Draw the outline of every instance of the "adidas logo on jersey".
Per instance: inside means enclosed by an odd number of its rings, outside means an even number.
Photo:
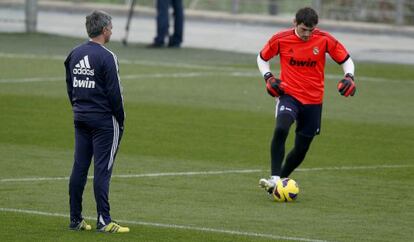
[[[74,69],[73,69],[72,73],[76,75],[83,75],[94,76],[94,69],[91,69],[90,63],[89,62],[88,55],[85,55],[82,60],[80,60],[78,64],[76,64]]]
[[[73,87],[76,88],[76,87],[83,88],[95,88],[95,81],[88,80],[90,79],[87,76],[86,80],[77,80],[75,76],[73,79]]]

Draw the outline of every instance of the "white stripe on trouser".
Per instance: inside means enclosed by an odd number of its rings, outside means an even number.
[[[275,108],[275,118],[277,118],[278,111],[279,105],[279,97],[276,97],[275,99],[276,103]]]
[[[108,170],[110,170],[113,164],[115,155],[118,147],[119,135],[119,125],[115,117],[113,116],[112,115],[113,125],[113,142],[110,155],[110,159],[108,165]]]
[[[101,214],[99,216],[99,221],[102,225],[106,225],[106,224]]]

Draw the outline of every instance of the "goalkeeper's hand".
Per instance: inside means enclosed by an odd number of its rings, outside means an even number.
[[[264,80],[265,78],[267,92],[273,97],[278,97],[284,94],[284,91],[282,87],[282,81],[279,79],[275,78],[271,72],[267,72],[264,76]]]
[[[349,73],[347,73],[343,79],[339,81],[337,86],[339,93],[343,96],[348,97],[350,94],[350,96],[354,96],[356,89],[353,75]]]

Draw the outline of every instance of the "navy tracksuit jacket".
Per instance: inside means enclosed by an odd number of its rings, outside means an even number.
[[[120,140],[122,136],[125,116],[124,112],[122,92],[119,75],[118,63],[116,55],[98,43],[88,41],[72,50],[65,61],[67,91],[74,115],[75,137],[75,146],[74,163],[69,183],[70,211],[71,220],[82,220],[82,197],[87,178],[88,170],[93,156],[94,160],[94,191],[97,208],[98,222],[104,225],[111,222],[109,201],[108,199],[109,187],[113,164]]]

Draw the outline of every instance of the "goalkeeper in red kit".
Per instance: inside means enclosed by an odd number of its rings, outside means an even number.
[[[354,64],[349,54],[343,45],[330,34],[317,28],[318,16],[314,9],[306,7],[297,11],[294,22],[294,27],[277,33],[271,37],[260,52],[257,58],[258,67],[265,80],[267,92],[276,99],[276,123],[271,144],[271,175],[269,179],[262,178],[259,182],[260,186],[271,194],[278,180],[289,176],[303,161],[315,135],[319,135],[320,129],[323,97],[324,91],[324,71],[326,59],[326,53],[343,68],[344,76],[338,83],[338,92],[345,97],[353,96],[356,91],[354,80]],[[296,121],[296,135],[293,149],[287,154],[285,162],[285,144],[290,128]],[[270,69],[269,60],[278,55],[280,59],[280,71],[279,76],[274,76]]]

